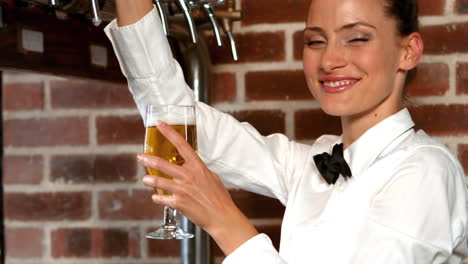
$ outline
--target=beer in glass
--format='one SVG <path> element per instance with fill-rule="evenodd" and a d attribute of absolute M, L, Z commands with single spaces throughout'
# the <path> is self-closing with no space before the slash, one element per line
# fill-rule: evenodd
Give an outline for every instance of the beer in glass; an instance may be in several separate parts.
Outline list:
<path fill-rule="evenodd" d="M 184 160 L 174 145 L 161 134 L 157 127 L 157 122 L 162 121 L 173 127 L 192 147 L 195 150 L 197 150 L 197 140 L 195 116 L 195 106 L 161 105 L 148 105 L 145 123 L 146 131 L 145 135 L 144 152 L 146 154 L 157 156 L 177 165 L 182 165 Z M 178 227 L 176 223 L 176 210 L 166 206 L 164 209 L 164 222 L 161 228 L 147 235 L 146 238 L 161 239 L 184 239 L 193 237 L 193 234 L 187 233 Z M 171 179 L 171 176 L 152 168 L 146 168 L 148 174 Z M 155 192 L 162 195 L 171 195 L 171 193 L 155 187 Z"/>

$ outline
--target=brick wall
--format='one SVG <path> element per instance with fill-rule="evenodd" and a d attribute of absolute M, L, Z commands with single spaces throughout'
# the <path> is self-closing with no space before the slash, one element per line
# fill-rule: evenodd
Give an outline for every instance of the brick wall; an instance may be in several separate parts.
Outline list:
<path fill-rule="evenodd" d="M 7 252 L 7 263 L 113 263 L 179 263 L 179 242 L 145 240 L 144 234 L 159 224 L 162 208 L 150 203 L 151 190 L 144 188 L 140 181 L 145 170 L 135 162 L 135 154 L 141 152 L 144 130 L 133 102 L 126 86 L 6 71 L 3 78 L 4 136 L 5 146 L 4 173 Z M 241 62 L 232 64 L 228 49 L 211 47 L 214 66 L 214 87 L 211 92 L 211 99 L 214 106 L 256 126 L 264 134 L 279 132 L 306 143 L 324 133 L 339 133 L 338 119 L 324 115 L 308 92 L 301 70 L 302 31 L 308 1 L 292 0 L 243 0 L 244 20 L 235 25 Z M 421 1 L 422 29 L 426 45 L 426 53 L 408 92 L 418 104 L 411 109 L 417 125 L 446 144 L 461 160 L 468 175 L 468 0 L 433 0 Z M 273 200 L 233 189 L 232 194 L 237 203 L 262 232 L 269 233 L 277 246 L 283 207 Z M 216 248 L 212 251 L 221 260 L 221 252 Z"/>

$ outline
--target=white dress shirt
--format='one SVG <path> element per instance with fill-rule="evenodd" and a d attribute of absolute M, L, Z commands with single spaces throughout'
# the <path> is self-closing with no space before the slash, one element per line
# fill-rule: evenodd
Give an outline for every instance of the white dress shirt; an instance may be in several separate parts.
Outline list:
<path fill-rule="evenodd" d="M 353 175 L 348 181 L 340 177 L 335 185 L 328 185 L 319 174 L 313 160 L 314 155 L 324 152 L 330 152 L 334 144 L 341 142 L 341 137 L 326 135 L 321 137 L 311 146 L 290 141 L 285 135 L 277 134 L 264 137 L 247 123 L 240 123 L 230 116 L 199 102 L 194 102 L 194 94 L 185 83 L 180 65 L 173 58 L 157 13 L 155 9 L 137 23 L 119 28 L 114 20 L 105 30 L 111 41 L 140 112 L 143 117 L 146 104 L 195 104 L 197 111 L 198 152 L 201 157 L 210 169 L 219 175 L 225 183 L 257 193 L 277 198 L 286 208 L 282 226 L 280 252 L 276 251 L 266 234 L 257 235 L 242 245 L 224 260 L 224 264 L 275 263 L 359 263 L 384 263 L 388 264 L 417 263 L 462 263 L 467 253 L 467 192 L 463 170 L 456 158 L 442 145 L 434 141 L 422 131 L 415 132 L 409 112 L 404 109 L 371 128 L 343 152 Z"/>

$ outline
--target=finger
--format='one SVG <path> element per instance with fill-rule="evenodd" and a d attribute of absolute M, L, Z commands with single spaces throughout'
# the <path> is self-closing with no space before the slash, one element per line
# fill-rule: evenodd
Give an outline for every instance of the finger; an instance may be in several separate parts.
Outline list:
<path fill-rule="evenodd" d="M 142 180 L 145 185 L 150 187 L 162 189 L 171 193 L 176 193 L 178 188 L 176 184 L 173 183 L 175 182 L 171 180 L 163 177 L 152 175 L 145 175 Z"/>
<path fill-rule="evenodd" d="M 139 154 L 137 157 L 138 160 L 143 166 L 158 170 L 159 171 L 165 174 L 174 178 L 179 179 L 183 177 L 184 173 L 184 169 L 180 166 L 176 164 L 168 162 L 168 161 L 159 157 L 151 155 L 145 154 Z"/>
<path fill-rule="evenodd" d="M 152 197 L 153 202 L 157 204 L 163 205 L 171 207 L 175 209 L 179 209 L 176 207 L 175 196 L 173 195 L 165 195 L 153 194 Z"/>
<path fill-rule="evenodd" d="M 191 160 L 199 160 L 199 158 L 195 151 L 186 140 L 183 136 L 178 133 L 175 129 L 166 123 L 162 121 L 159 121 L 157 126 L 159 131 L 175 146 L 180 154 L 186 161 Z"/>

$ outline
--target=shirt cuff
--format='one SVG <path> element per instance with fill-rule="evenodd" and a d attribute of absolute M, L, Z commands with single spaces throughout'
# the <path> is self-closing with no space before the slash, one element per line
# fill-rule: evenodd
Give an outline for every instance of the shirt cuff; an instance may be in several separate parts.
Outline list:
<path fill-rule="evenodd" d="M 153 9 L 136 23 L 120 27 L 118 26 L 116 18 L 105 27 L 104 31 L 111 42 L 123 73 L 126 77 L 135 79 L 139 78 L 156 77 L 162 74 L 172 74 L 176 70 L 173 64 L 173 56 L 168 42 L 163 30 L 160 18 L 158 13 L 153 5 Z"/>
<path fill-rule="evenodd" d="M 238 248 L 224 259 L 223 264 L 250 264 L 267 263 L 274 264 L 285 263 L 279 256 L 279 255 L 275 248 L 274 248 L 270 239 L 266 234 L 260 234 L 245 242 Z"/>

